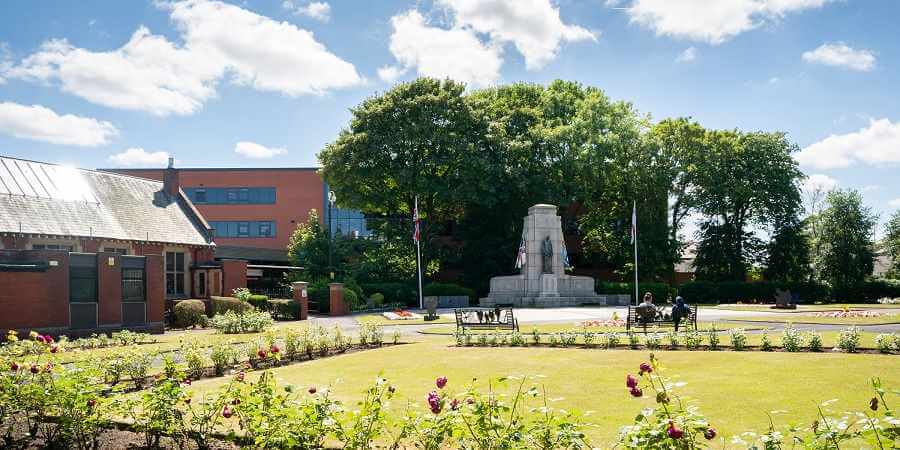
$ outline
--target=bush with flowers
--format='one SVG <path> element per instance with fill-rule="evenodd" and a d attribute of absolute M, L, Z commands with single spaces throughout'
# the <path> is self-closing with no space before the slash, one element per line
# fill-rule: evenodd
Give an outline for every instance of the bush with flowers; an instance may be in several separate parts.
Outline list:
<path fill-rule="evenodd" d="M 228 334 L 251 333 L 255 333 L 263 331 L 273 325 L 274 321 L 268 312 L 262 311 L 251 310 L 239 314 L 232 311 L 228 311 L 223 314 L 218 314 L 209 320 L 209 324 L 220 333 Z"/>

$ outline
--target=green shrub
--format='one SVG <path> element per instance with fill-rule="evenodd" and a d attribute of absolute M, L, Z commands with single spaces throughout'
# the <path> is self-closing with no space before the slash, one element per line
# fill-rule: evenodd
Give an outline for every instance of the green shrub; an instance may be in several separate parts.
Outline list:
<path fill-rule="evenodd" d="M 683 284 L 678 287 L 678 295 L 683 297 L 688 304 L 712 304 L 741 302 L 746 303 L 773 303 L 778 289 L 786 290 L 798 296 L 801 303 L 809 303 L 817 301 L 825 301 L 831 298 L 831 289 L 826 285 L 815 283 L 790 283 L 756 282 L 739 282 L 735 281 L 719 282 L 696 281 Z"/>
<path fill-rule="evenodd" d="M 247 302 L 254 306 L 256 309 L 264 311 L 269 309 L 268 299 L 268 297 L 264 295 L 258 295 L 254 294 L 249 296 Z"/>
<path fill-rule="evenodd" d="M 431 283 L 423 287 L 423 296 L 467 296 L 471 300 L 475 295 L 474 290 L 452 283 Z"/>
<path fill-rule="evenodd" d="M 401 283 L 387 282 L 385 283 L 364 283 L 359 286 L 366 292 L 374 292 L 381 293 L 384 297 L 385 303 L 401 303 L 410 306 L 418 306 L 417 289 L 414 283 Z"/>
<path fill-rule="evenodd" d="M 269 312 L 251 310 L 242 314 L 237 314 L 232 311 L 219 315 L 214 316 L 210 321 L 211 326 L 221 333 L 227 334 L 250 333 L 256 333 L 264 330 L 274 324 Z"/>
<path fill-rule="evenodd" d="M 299 319 L 300 309 L 300 305 L 295 300 L 289 299 L 275 299 L 273 300 L 268 300 L 270 307 L 270 311 L 277 320 L 295 320 Z"/>
<path fill-rule="evenodd" d="M 307 291 L 308 297 L 310 304 L 310 308 L 324 314 L 330 312 L 330 289 L 327 281 L 323 279 L 311 282 L 308 286 Z"/>
<path fill-rule="evenodd" d="M 644 293 L 649 292 L 653 295 L 654 301 L 658 304 L 664 303 L 670 298 L 674 299 L 675 289 L 664 283 L 639 283 L 639 295 L 642 299 Z M 597 294 L 618 295 L 634 295 L 634 283 L 626 283 L 602 282 L 597 284 L 596 288 Z"/>
<path fill-rule="evenodd" d="M 379 308 L 383 306 L 385 302 L 385 298 L 383 294 L 379 293 L 376 292 L 370 296 L 370 300 L 371 300 L 375 308 Z"/>
<path fill-rule="evenodd" d="M 213 316 L 226 313 L 226 312 L 231 311 L 240 314 L 252 309 L 252 305 L 246 302 L 233 297 L 217 297 L 211 297 L 212 313 Z"/>
<path fill-rule="evenodd" d="M 184 328 L 199 326 L 205 326 L 207 317 L 205 305 L 203 301 L 194 299 L 184 300 L 177 303 L 173 308 L 173 317 L 175 327 Z"/>
<path fill-rule="evenodd" d="M 838 300 L 857 303 L 874 302 L 881 298 L 888 297 L 900 297 L 900 280 L 880 279 L 862 282 L 858 285 L 838 287 L 834 288 L 834 298 Z"/>
<path fill-rule="evenodd" d="M 344 302 L 348 305 L 351 310 L 357 310 L 365 308 L 365 303 L 358 295 L 354 290 L 348 289 L 344 289 L 343 294 L 343 298 Z"/>

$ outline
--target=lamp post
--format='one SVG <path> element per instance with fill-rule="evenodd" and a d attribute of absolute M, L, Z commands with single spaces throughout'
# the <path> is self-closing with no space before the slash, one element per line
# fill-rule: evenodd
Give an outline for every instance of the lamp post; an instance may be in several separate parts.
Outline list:
<path fill-rule="evenodd" d="M 328 221 L 329 253 L 329 269 L 330 277 L 333 281 L 334 278 L 333 259 L 333 233 L 332 229 L 333 217 L 333 210 L 336 200 L 336 195 L 334 191 L 328 191 L 328 203 L 329 207 L 328 214 Z"/>

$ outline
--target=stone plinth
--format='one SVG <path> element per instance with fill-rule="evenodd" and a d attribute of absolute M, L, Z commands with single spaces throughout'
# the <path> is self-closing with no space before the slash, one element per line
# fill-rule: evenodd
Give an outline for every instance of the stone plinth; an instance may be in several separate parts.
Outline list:
<path fill-rule="evenodd" d="M 309 303 L 307 291 L 308 282 L 292 282 L 293 299 L 299 304 L 299 320 L 306 320 L 308 317 L 308 307 Z"/>
<path fill-rule="evenodd" d="M 531 207 L 523 221 L 525 252 L 525 260 L 519 275 L 493 277 L 490 282 L 490 292 L 487 298 L 480 299 L 480 306 L 510 305 L 517 306 L 546 307 L 575 306 L 583 304 L 616 305 L 620 304 L 627 305 L 629 300 L 622 301 L 616 296 L 598 296 L 595 292 L 594 279 L 590 277 L 565 275 L 563 255 L 564 243 L 560 218 L 556 213 L 556 205 L 537 204 Z M 552 247 L 550 268 L 549 273 L 544 273 L 542 247 L 542 242 L 548 238 Z"/>

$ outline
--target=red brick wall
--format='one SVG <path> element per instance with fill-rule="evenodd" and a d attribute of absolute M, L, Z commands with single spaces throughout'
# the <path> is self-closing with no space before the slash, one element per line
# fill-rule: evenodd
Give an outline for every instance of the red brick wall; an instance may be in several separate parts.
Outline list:
<path fill-rule="evenodd" d="M 5 260 L 32 261 L 44 261 L 51 260 L 59 262 L 57 266 L 48 268 L 46 272 L 0 272 L 0 329 L 54 328 L 59 327 L 65 328 L 69 326 L 69 285 L 68 256 L 67 252 L 49 251 L 0 251 L 0 257 Z"/>
<path fill-rule="evenodd" d="M 243 288 L 247 286 L 246 269 L 247 264 L 246 261 L 238 260 L 222 260 L 223 284 L 223 291 L 222 295 L 231 296 L 233 289 L 239 288 Z"/>
<path fill-rule="evenodd" d="M 120 261 L 116 254 L 112 253 L 98 253 L 97 258 L 98 284 L 98 294 L 99 326 L 117 326 L 121 324 L 122 320 L 122 289 Z M 109 258 L 113 258 L 113 266 L 109 266 Z"/>
<path fill-rule="evenodd" d="M 309 209 L 317 209 L 321 221 L 324 217 L 323 207 L 324 199 L 324 183 L 315 169 L 286 168 L 251 170 L 234 169 L 224 170 L 179 169 L 181 187 L 276 187 L 276 204 L 269 205 L 195 205 L 207 221 L 244 220 L 274 220 L 276 224 L 276 238 L 215 238 L 217 245 L 226 245 L 278 249 L 285 249 L 291 234 L 298 224 L 307 221 Z M 119 173 L 162 181 L 164 169 L 131 170 L 119 169 L 114 171 Z"/>
<path fill-rule="evenodd" d="M 165 309 L 165 295 L 164 262 L 163 257 L 158 254 L 146 255 L 145 268 L 147 307 L 147 320 L 149 323 L 158 322 L 160 323 L 164 321 Z"/>

